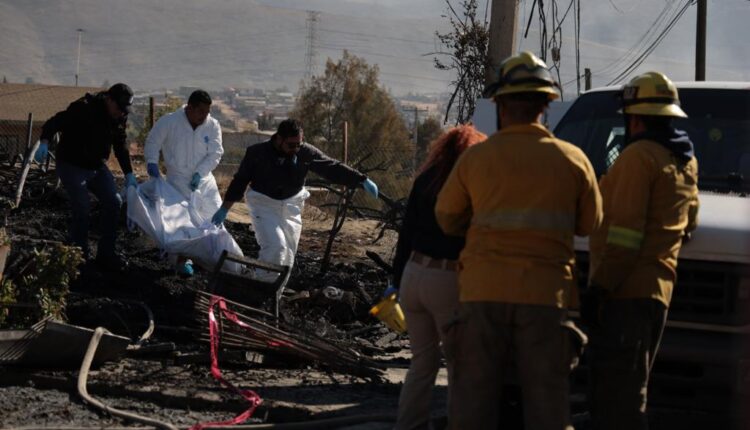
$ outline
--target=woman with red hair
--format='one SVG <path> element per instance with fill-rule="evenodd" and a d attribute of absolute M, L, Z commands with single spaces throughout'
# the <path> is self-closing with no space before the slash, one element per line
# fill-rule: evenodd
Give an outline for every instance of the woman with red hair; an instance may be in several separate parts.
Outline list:
<path fill-rule="evenodd" d="M 430 414 L 431 394 L 440 365 L 441 355 L 440 344 L 443 340 L 441 328 L 450 321 L 458 304 L 457 261 L 460 252 L 464 245 L 464 238 L 446 236 L 438 226 L 434 211 L 437 195 L 459 156 L 469 146 L 484 141 L 487 137 L 469 124 L 450 129 L 432 143 L 426 160 L 416 178 L 408 200 L 405 217 L 400 232 L 393 263 L 394 271 L 393 287 L 400 292 L 400 303 L 404 311 L 409 332 L 412 355 L 411 364 L 400 394 L 397 430 L 427 428 Z M 452 363 L 448 362 L 448 379 L 450 384 Z"/>

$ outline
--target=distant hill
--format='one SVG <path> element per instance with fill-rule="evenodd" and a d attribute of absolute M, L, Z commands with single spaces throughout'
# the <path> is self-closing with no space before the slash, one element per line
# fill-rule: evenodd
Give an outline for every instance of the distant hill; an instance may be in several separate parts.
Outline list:
<path fill-rule="evenodd" d="M 78 28 L 83 28 L 79 85 L 100 85 L 104 82 L 124 81 L 141 91 L 193 86 L 215 89 L 230 86 L 296 89 L 305 72 L 306 32 L 306 11 L 264 5 L 252 0 L 55 0 L 1 0 L 0 5 L 0 73 L 12 82 L 23 82 L 28 79 L 41 83 L 74 84 Z M 450 75 L 434 69 L 430 58 L 421 56 L 434 50 L 433 35 L 438 26 L 445 25 L 437 12 L 434 19 L 403 19 L 374 16 L 356 17 L 324 13 L 318 22 L 317 71 L 322 72 L 327 56 L 339 58 L 344 47 L 380 66 L 384 80 L 394 92 L 445 92 Z"/>
<path fill-rule="evenodd" d="M 81 52 L 80 85 L 99 86 L 106 82 L 126 81 L 139 91 L 195 86 L 216 89 L 229 86 L 296 89 L 305 72 L 306 9 L 323 10 L 318 26 L 317 71 L 322 72 L 326 57 L 340 58 L 343 48 L 380 66 L 382 82 L 396 94 L 447 91 L 450 74 L 436 70 L 426 53 L 436 50 L 434 32 L 447 30 L 445 0 L 19 0 L 0 0 L 0 74 L 12 82 L 23 82 L 28 78 L 40 83 L 70 84 L 74 83 L 78 28 L 84 29 Z M 593 69 L 594 86 L 605 85 L 642 50 L 628 51 L 647 32 L 663 7 L 676 2 L 632 0 L 582 2 L 581 66 Z M 711 1 L 708 22 L 708 78 L 718 80 L 750 80 L 750 56 L 745 55 L 750 5 L 746 0 Z M 638 71 L 662 70 L 676 80 L 693 79 L 695 7 L 691 9 Z M 575 91 L 575 59 L 572 18 L 569 14 L 563 32 L 561 81 L 567 82 L 568 95 Z M 520 8 L 518 48 L 539 51 L 537 18 L 533 19 L 528 38 L 523 37 L 531 1 L 525 1 Z"/>

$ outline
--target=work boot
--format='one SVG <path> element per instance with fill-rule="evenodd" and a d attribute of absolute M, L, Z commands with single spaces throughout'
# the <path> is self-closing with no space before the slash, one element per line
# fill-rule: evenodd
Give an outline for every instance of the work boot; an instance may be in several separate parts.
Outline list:
<path fill-rule="evenodd" d="M 103 256 L 98 255 L 95 261 L 97 265 L 101 270 L 115 272 L 124 272 L 128 267 L 128 263 L 126 259 L 122 256 L 116 253 L 108 256 Z"/>

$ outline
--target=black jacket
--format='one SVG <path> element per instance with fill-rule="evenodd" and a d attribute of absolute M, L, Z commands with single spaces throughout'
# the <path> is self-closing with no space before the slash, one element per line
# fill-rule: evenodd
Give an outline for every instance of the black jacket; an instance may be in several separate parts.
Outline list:
<path fill-rule="evenodd" d="M 403 271 L 413 250 L 436 259 L 457 260 L 465 242 L 464 237 L 449 236 L 443 233 L 437 222 L 435 214 L 435 208 L 439 186 L 436 190 L 432 184 L 435 179 L 437 172 L 433 166 L 417 176 L 408 199 L 405 217 L 401 226 L 393 262 L 394 276 L 393 283 L 394 287 L 399 288 Z"/>
<path fill-rule="evenodd" d="M 306 175 L 310 170 L 317 174 L 334 183 L 352 187 L 360 184 L 366 179 L 365 175 L 350 167 L 336 160 L 331 158 L 315 147 L 307 143 L 303 143 L 295 157 L 289 157 L 277 149 L 272 140 L 248 147 L 244 157 L 225 195 L 225 201 L 235 202 L 241 200 L 249 184 L 253 190 L 276 200 L 282 200 L 293 196 L 300 192 L 305 183 Z"/>
<path fill-rule="evenodd" d="M 70 104 L 67 109 L 58 113 L 44 123 L 42 130 L 41 139 L 51 140 L 55 133 L 61 132 L 60 142 L 56 150 L 56 158 L 60 160 L 81 168 L 94 170 L 104 165 L 109 158 L 112 148 L 124 174 L 132 172 L 129 154 L 126 143 L 126 126 L 127 116 L 119 120 L 114 120 L 108 115 L 103 92 L 95 95 L 88 94 Z"/>

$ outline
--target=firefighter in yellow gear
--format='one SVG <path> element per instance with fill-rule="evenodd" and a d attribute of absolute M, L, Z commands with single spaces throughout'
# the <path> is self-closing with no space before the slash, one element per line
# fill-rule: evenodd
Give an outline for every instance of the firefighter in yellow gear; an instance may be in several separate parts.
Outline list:
<path fill-rule="evenodd" d="M 698 210 L 697 165 L 692 143 L 686 133 L 672 127 L 672 119 L 688 117 L 680 107 L 677 89 L 664 74 L 649 72 L 633 78 L 622 90 L 622 102 L 626 128 L 625 148 L 600 182 L 604 205 L 604 222 L 590 237 L 590 274 L 588 290 L 582 292 L 581 303 L 582 319 L 591 329 L 590 393 L 591 413 L 595 429 L 622 429 L 635 430 L 648 428 L 646 412 L 648 378 L 664 328 L 675 279 L 678 254 L 684 239 L 696 227 Z"/>
<path fill-rule="evenodd" d="M 570 336 L 560 324 L 565 322 L 575 280 L 573 235 L 587 236 L 600 224 L 602 216 L 602 205 L 594 171 L 585 154 L 572 144 L 555 138 L 539 121 L 550 100 L 558 98 L 559 88 L 543 61 L 527 51 L 505 59 L 501 66 L 497 82 L 486 89 L 486 95 L 495 100 L 499 130 L 486 141 L 468 148 L 459 159 L 438 196 L 436 211 L 437 221 L 446 234 L 466 236 L 466 244 L 460 255 L 459 280 L 459 310 L 454 321 L 445 328 L 445 353 L 455 361 L 455 378 L 450 386 L 449 429 L 497 429 L 500 421 L 498 406 L 507 368 L 515 362 L 522 388 L 525 429 L 558 430 L 570 428 L 568 379 L 571 359 Z"/>

